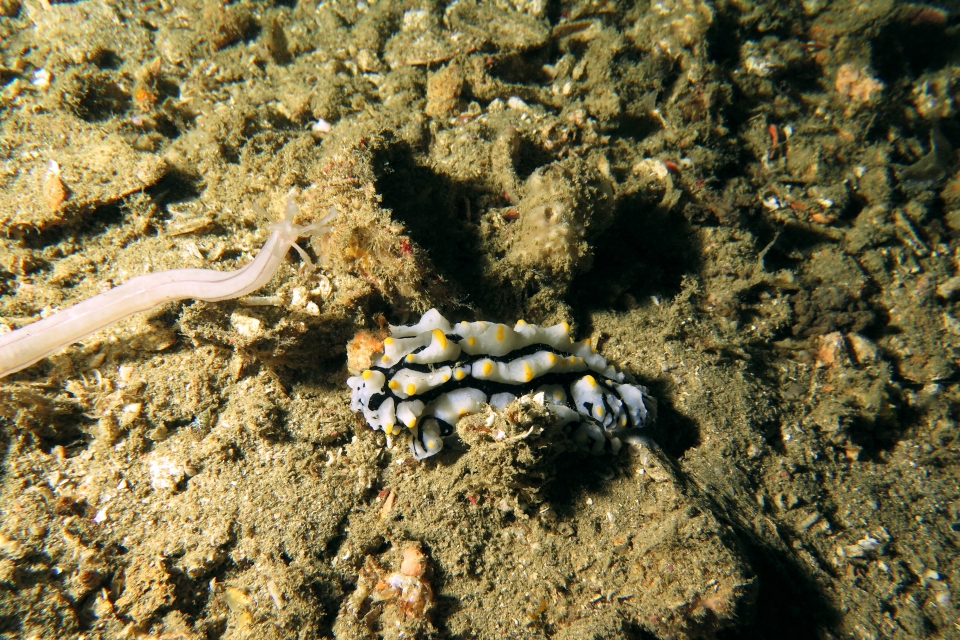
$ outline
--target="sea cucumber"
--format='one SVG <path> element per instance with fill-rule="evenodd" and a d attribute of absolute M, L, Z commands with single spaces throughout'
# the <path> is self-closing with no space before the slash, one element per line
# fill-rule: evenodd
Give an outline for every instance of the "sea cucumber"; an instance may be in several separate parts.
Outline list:
<path fill-rule="evenodd" d="M 272 279 L 290 248 L 295 248 L 309 265 L 309 257 L 295 242 L 300 236 L 325 234 L 330 229 L 326 225 L 337 213 L 332 212 L 319 221 L 305 226 L 299 226 L 294 223 L 298 208 L 291 194 L 287 201 L 283 220 L 270 225 L 272 233 L 254 260 L 238 270 L 223 272 L 206 269 L 174 269 L 135 277 L 118 286 L 19 329 L 0 336 L 0 378 L 29 366 L 50 354 L 134 313 L 150 310 L 167 302 L 189 298 L 212 302 L 236 298 L 257 290 Z M 263 209 L 254 204 L 258 212 L 265 215 Z"/>
<path fill-rule="evenodd" d="M 463 322 L 453 325 L 435 309 L 430 309 L 415 326 L 392 326 L 374 365 L 346 381 L 352 391 L 351 410 L 361 412 L 369 425 L 390 435 L 400 433 L 402 424 L 410 430 L 410 450 L 415 458 L 422 459 L 437 454 L 443 447 L 443 437 L 451 435 L 460 417 L 481 411 L 486 403 L 500 409 L 526 393 L 543 394 L 544 403 L 563 425 L 569 425 L 575 441 L 598 455 L 608 448 L 615 454 L 622 445 L 620 437 L 646 425 L 654 417 L 655 403 L 646 388 L 635 383 L 632 377 L 611 364 L 587 341 L 572 342 L 567 322 L 544 328 L 519 320 L 514 327 L 490 322 Z"/>

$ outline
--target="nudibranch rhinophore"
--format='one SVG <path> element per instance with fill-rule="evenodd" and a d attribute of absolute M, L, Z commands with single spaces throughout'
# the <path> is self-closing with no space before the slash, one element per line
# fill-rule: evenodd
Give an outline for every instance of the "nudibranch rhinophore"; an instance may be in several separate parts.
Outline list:
<path fill-rule="evenodd" d="M 614 454 L 619 450 L 623 433 L 645 426 L 652 419 L 655 405 L 646 388 L 635 383 L 632 377 L 611 364 L 592 347 L 589 341 L 573 342 L 567 322 L 544 328 L 519 320 L 514 327 L 490 322 L 461 322 L 453 326 L 436 309 L 430 309 L 415 326 L 391 326 L 382 351 L 374 358 L 376 364 L 347 380 L 352 391 L 351 410 L 362 413 L 371 428 L 383 430 L 387 435 L 399 434 L 404 426 L 411 431 L 410 447 L 414 458 L 421 459 L 437 454 L 443 446 L 443 437 L 451 435 L 460 417 L 482 411 L 485 404 L 501 410 L 518 397 L 530 393 L 543 393 L 545 405 L 571 433 L 575 442 L 599 455 L 608 447 Z"/>

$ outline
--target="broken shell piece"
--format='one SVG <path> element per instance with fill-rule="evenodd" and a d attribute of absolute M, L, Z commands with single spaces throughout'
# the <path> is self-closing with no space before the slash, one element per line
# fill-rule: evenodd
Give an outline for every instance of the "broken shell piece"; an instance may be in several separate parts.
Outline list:
<path fill-rule="evenodd" d="M 651 177 L 659 181 L 666 181 L 669 175 L 669 171 L 665 164 L 659 160 L 651 158 L 647 158 L 639 162 L 632 167 L 633 174 L 643 177 Z"/>
<path fill-rule="evenodd" d="M 855 359 L 857 363 L 862 365 L 874 363 L 879 360 L 879 349 L 876 344 L 863 336 L 856 333 L 848 333 L 846 336 L 853 353 Z"/>
<path fill-rule="evenodd" d="M 244 610 L 252 604 L 252 599 L 246 590 L 240 588 L 229 586 L 225 586 L 223 595 L 224 599 L 231 611 L 238 612 Z"/>
<path fill-rule="evenodd" d="M 330 279 L 326 275 L 321 275 L 318 279 L 318 285 L 315 289 L 311 291 L 311 294 L 318 295 L 324 300 L 330 297 L 333 291 L 333 286 Z"/>
<path fill-rule="evenodd" d="M 768 210 L 777 210 L 783 207 L 779 198 L 774 193 L 767 191 L 759 196 L 760 201 Z"/>

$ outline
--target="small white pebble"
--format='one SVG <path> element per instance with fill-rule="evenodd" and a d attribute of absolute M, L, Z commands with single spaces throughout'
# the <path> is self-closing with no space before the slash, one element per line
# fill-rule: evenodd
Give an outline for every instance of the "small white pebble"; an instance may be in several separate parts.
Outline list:
<path fill-rule="evenodd" d="M 52 75 L 48 70 L 41 68 L 33 72 L 31 81 L 34 86 L 41 90 L 45 90 L 51 85 Z"/>
<path fill-rule="evenodd" d="M 512 109 L 527 112 L 530 110 L 530 107 L 520 98 L 516 96 L 511 96 L 507 101 L 507 106 Z"/>
<path fill-rule="evenodd" d="M 332 129 L 332 125 L 323 118 L 319 118 L 316 122 L 311 125 L 311 130 L 315 133 L 320 133 L 324 134 L 329 133 Z"/>
<path fill-rule="evenodd" d="M 259 319 L 244 315 L 237 312 L 231 313 L 230 322 L 232 327 L 242 336 L 249 339 L 253 339 L 257 337 L 261 334 L 261 322 Z"/>
<path fill-rule="evenodd" d="M 122 386 L 128 383 L 132 377 L 134 370 L 134 366 L 124 365 L 118 368 L 118 375 Z"/>
<path fill-rule="evenodd" d="M 185 477 L 185 471 L 182 466 L 170 458 L 165 456 L 159 456 L 150 461 L 148 468 L 151 478 L 151 485 L 155 490 L 172 489 Z"/>
<path fill-rule="evenodd" d="M 301 287 L 295 287 L 292 293 L 290 305 L 291 307 L 298 308 L 304 307 L 308 301 L 306 288 Z"/>

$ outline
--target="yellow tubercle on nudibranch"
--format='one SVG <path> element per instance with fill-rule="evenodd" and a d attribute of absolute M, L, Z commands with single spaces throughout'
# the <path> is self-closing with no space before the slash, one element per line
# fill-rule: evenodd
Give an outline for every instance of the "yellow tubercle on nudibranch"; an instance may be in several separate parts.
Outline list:
<path fill-rule="evenodd" d="M 524 382 L 530 382 L 534 377 L 534 372 L 528 363 L 524 362 L 523 365 L 524 378 Z"/>
<path fill-rule="evenodd" d="M 391 326 L 392 335 L 383 339 L 383 354 L 378 363 L 347 380 L 352 390 L 351 409 L 362 412 L 369 425 L 393 436 L 399 435 L 399 425 L 407 425 L 411 453 L 419 460 L 436 454 L 443 448 L 443 438 L 452 434 L 461 417 L 482 411 L 487 403 L 499 409 L 528 393 L 548 408 L 574 440 L 594 453 L 619 450 L 622 434 L 647 424 L 653 417 L 649 392 L 597 353 L 589 339 L 575 344 L 569 335 L 570 326 L 567 322 L 544 328 L 519 319 L 513 327 L 502 324 L 463 321 L 453 325 L 432 309 L 414 326 Z"/>

